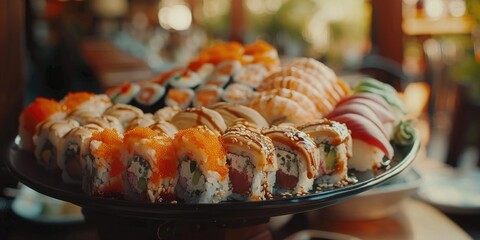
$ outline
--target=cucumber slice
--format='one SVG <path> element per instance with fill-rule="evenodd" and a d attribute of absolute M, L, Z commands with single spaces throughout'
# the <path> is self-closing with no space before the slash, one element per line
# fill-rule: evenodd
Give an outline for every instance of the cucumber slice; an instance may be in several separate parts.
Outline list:
<path fill-rule="evenodd" d="M 202 175 L 202 174 L 199 168 L 197 168 L 193 174 L 192 179 L 192 183 L 193 185 L 197 185 L 199 182 L 200 178 Z"/>
<path fill-rule="evenodd" d="M 337 163 L 337 159 L 336 155 L 337 155 L 336 151 L 333 149 L 331 149 L 327 154 L 325 162 L 326 162 L 326 168 L 327 170 L 331 170 L 335 169 L 336 163 Z"/>

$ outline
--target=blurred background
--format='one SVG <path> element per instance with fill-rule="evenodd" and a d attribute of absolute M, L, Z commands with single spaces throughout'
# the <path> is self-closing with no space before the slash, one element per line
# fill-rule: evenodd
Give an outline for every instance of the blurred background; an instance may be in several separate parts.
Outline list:
<path fill-rule="evenodd" d="M 434 144 L 449 144 L 453 153 L 448 153 L 449 147 L 440 147 L 430 152 L 435 159 L 455 165 L 462 147 L 476 143 L 480 130 L 472 123 L 477 111 L 475 106 L 480 96 L 479 69 L 480 53 L 480 2 L 475 0 L 397 0 L 386 3 L 376 0 L 194 0 L 24 0 L 22 58 L 24 62 L 25 85 L 22 102 L 24 106 L 38 96 L 60 99 L 69 91 L 87 90 L 94 92 L 102 92 L 106 89 L 130 81 L 148 80 L 157 75 L 176 66 L 184 66 L 202 49 L 218 41 L 234 41 L 249 43 L 259 39 L 265 40 L 276 47 L 283 60 L 303 55 L 320 60 L 335 70 L 337 74 L 346 79 L 361 74 L 370 75 L 395 86 L 398 91 L 410 90 L 408 99 L 413 113 L 428 119 L 428 130 L 435 137 L 429 138 Z M 448 142 L 451 131 L 454 136 L 457 144 Z M 470 115 L 456 114 L 462 111 Z M 460 132 L 471 133 L 464 136 Z"/>
<path fill-rule="evenodd" d="M 0 117 L 2 158 L 7 156 L 9 146 L 17 132 L 17 117 L 22 108 L 39 96 L 61 99 L 67 92 L 85 90 L 99 93 L 128 81 L 134 82 L 148 80 L 173 67 L 186 65 L 201 49 L 219 41 L 234 41 L 250 43 L 261 38 L 276 47 L 282 59 L 286 61 L 297 56 L 308 56 L 326 63 L 341 77 L 348 80 L 360 76 L 369 75 L 393 85 L 402 95 L 413 116 L 417 118 L 423 144 L 419 156 L 424 159 L 458 168 L 465 166 L 471 169 L 477 169 L 480 146 L 480 0 L 474 0 L 257 0 L 24 0 L 20 1 L 1 1 L 0 6 L 0 87 L 2 108 Z M 2 173 L 0 184 L 2 188 L 15 186 L 17 181 Z M 6 171 L 2 163 L 2 171 Z"/>

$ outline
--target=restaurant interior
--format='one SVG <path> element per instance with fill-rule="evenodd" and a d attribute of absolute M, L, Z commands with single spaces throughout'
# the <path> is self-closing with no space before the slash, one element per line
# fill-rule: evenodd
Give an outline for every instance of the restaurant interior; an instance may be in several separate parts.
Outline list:
<path fill-rule="evenodd" d="M 0 239 L 272 239 L 480 239 L 480 98 L 480 0 L 474 0 L 136 0 L 8 0 L 0 2 L 0 124 L 2 135 L 0 143 Z M 274 212 L 284 203 L 280 200 L 254 205 L 227 202 L 218 204 L 229 211 L 237 206 L 248 215 L 256 213 L 248 206 L 254 206 L 265 215 L 257 220 L 251 216 L 232 222 L 198 216 L 209 212 L 216 216 L 219 208 L 206 209 L 197 205 L 176 208 L 182 219 L 177 222 L 174 214 L 151 205 L 153 213 L 136 214 L 115 215 L 116 210 L 128 212 L 139 206 L 120 203 L 119 207 L 106 206 L 109 202 L 83 197 L 76 202 L 68 193 L 36 183 L 16 169 L 16 137 L 19 133 L 19 116 L 38 96 L 61 101 L 68 93 L 84 91 L 99 94 L 129 84 L 138 84 L 156 79 L 172 69 L 187 66 L 202 50 L 220 43 L 235 42 L 246 45 L 262 40 L 275 48 L 281 65 L 286 65 L 300 57 L 312 58 L 330 67 L 339 78 L 353 86 L 356 82 L 369 77 L 392 86 L 406 109 L 419 144 L 409 155 L 412 159 L 401 171 L 388 170 L 369 186 L 344 195 L 340 193 L 323 203 L 329 192 L 287 200 L 291 210 Z M 194 220 L 188 221 L 182 211 L 189 212 Z M 163 220 L 162 210 L 169 217 Z"/>

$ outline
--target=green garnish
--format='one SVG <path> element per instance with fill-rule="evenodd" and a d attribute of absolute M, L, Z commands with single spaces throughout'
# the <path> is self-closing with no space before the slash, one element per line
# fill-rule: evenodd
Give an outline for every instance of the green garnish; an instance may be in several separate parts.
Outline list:
<path fill-rule="evenodd" d="M 197 185 L 199 181 L 201 176 L 202 176 L 202 174 L 199 168 L 197 168 L 194 172 L 192 177 L 192 181 L 193 185 Z"/>

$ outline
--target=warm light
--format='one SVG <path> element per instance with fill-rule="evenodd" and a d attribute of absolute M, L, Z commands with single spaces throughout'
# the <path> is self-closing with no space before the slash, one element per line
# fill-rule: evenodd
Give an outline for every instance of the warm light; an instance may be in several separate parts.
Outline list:
<path fill-rule="evenodd" d="M 203 6 L 202 10 L 203 14 L 206 18 L 216 18 L 226 14 L 229 10 L 229 3 L 224 0 L 204 0 L 203 2 Z"/>
<path fill-rule="evenodd" d="M 448 5 L 448 10 L 451 16 L 455 17 L 459 17 L 463 16 L 466 12 L 466 5 L 464 0 L 451 0 Z"/>
<path fill-rule="evenodd" d="M 443 16 L 446 9 L 443 0 L 425 0 L 424 5 L 425 3 L 425 12 L 428 17 L 433 18 L 439 18 Z"/>
<path fill-rule="evenodd" d="M 168 29 L 173 29 L 178 31 L 186 30 L 191 26 L 192 22 L 192 14 L 190 9 L 186 6 L 182 4 L 176 4 L 178 5 L 166 6 L 159 8 L 158 17 L 159 23 L 163 28 Z"/>
<path fill-rule="evenodd" d="M 415 82 L 407 85 L 402 97 L 404 101 L 406 109 L 409 111 L 409 115 L 413 118 L 417 118 L 420 116 L 428 102 L 430 93 L 430 88 L 428 84 L 424 82 Z"/>

